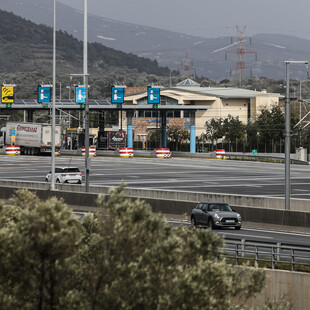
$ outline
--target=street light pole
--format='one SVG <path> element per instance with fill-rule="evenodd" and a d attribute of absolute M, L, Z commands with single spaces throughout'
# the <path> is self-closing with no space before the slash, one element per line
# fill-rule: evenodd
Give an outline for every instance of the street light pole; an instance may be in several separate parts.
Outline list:
<path fill-rule="evenodd" d="M 304 64 L 308 67 L 308 62 L 306 61 L 285 61 L 286 67 L 286 92 L 285 115 L 285 134 L 284 132 L 285 138 L 285 210 L 290 210 L 290 195 L 291 191 L 290 184 L 290 144 L 291 128 L 290 124 L 291 116 L 290 102 L 289 81 L 289 64 L 292 63 L 300 64 Z"/>
<path fill-rule="evenodd" d="M 285 210 L 290 210 L 290 102 L 289 81 L 289 63 L 291 63 L 287 61 L 286 64 L 286 93 L 285 114 Z"/>
<path fill-rule="evenodd" d="M 88 88 L 88 68 L 87 64 L 88 60 L 87 48 L 88 44 L 87 27 L 87 6 L 88 8 L 87 0 L 84 0 L 84 28 L 83 61 L 83 74 L 84 86 L 86 90 L 85 105 L 85 115 L 84 113 L 85 119 L 85 164 L 85 191 L 88 192 L 89 190 L 89 176 L 90 172 L 89 155 L 89 111 Z"/>
<path fill-rule="evenodd" d="M 51 142 L 51 190 L 55 190 L 55 113 L 56 85 L 56 0 L 54 0 L 54 8 L 53 29 L 53 83 L 52 98 L 53 96 L 52 105 L 52 123 Z"/>

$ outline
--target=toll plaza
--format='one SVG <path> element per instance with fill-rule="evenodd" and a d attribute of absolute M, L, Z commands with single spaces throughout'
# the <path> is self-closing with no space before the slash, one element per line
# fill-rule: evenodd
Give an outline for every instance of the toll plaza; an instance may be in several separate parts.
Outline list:
<path fill-rule="evenodd" d="M 114 104 L 107 100 L 95 100 L 89 99 L 89 107 L 90 111 L 95 111 L 99 113 L 103 111 L 118 111 L 120 114 L 120 119 L 119 130 L 123 132 L 123 127 L 126 127 L 127 135 L 127 142 L 126 140 L 127 147 L 133 147 L 133 118 L 140 113 L 138 111 L 150 112 L 155 110 L 152 104 L 135 105 L 129 104 L 122 104 L 121 106 Z M 211 108 L 211 106 L 201 106 L 180 105 L 170 106 L 158 104 L 156 108 L 156 113 L 160 114 L 161 147 L 167 147 L 167 138 L 166 134 L 167 130 L 167 113 L 170 111 L 186 111 L 188 116 L 190 114 L 190 151 L 195 153 L 195 111 L 204 111 Z M 22 110 L 26 111 L 28 122 L 33 122 L 33 113 L 37 110 L 48 110 L 52 107 L 50 103 L 46 108 L 46 103 L 42 104 L 35 99 L 15 99 L 14 103 L 10 109 L 15 110 Z M 73 100 L 67 99 L 56 99 L 55 103 L 57 111 L 82 111 L 80 105 Z M 69 138 L 66 140 L 67 144 L 66 148 L 73 148 L 75 138 L 77 138 L 78 133 L 73 131 L 69 131 L 66 136 Z M 105 121 L 101 114 L 99 118 L 99 134 L 104 131 L 104 127 L 101 123 Z M 0 104 L 0 110 L 5 108 L 5 104 Z M 81 138 L 77 141 L 83 141 Z M 77 142 L 79 147 L 81 143 Z"/>

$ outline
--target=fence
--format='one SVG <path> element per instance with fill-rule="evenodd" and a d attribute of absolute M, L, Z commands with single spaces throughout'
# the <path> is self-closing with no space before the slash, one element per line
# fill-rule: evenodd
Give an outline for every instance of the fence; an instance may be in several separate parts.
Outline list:
<path fill-rule="evenodd" d="M 220 256 L 232 259 L 234 260 L 236 265 L 240 265 L 246 261 L 253 261 L 257 264 L 262 263 L 269 263 L 272 269 L 280 269 L 282 268 L 275 268 L 281 264 L 289 264 L 291 272 L 292 271 L 296 270 L 296 266 L 310 266 L 310 246 L 305 245 L 299 246 L 287 244 L 279 243 L 256 242 L 250 241 L 244 239 L 238 240 L 225 237 L 225 246 L 220 249 Z"/>

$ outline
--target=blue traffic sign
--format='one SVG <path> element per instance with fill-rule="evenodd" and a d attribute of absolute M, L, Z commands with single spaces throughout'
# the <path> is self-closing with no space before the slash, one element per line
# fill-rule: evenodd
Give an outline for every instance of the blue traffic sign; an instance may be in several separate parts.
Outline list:
<path fill-rule="evenodd" d="M 85 103 L 86 101 L 86 88 L 84 87 L 76 87 L 76 91 L 75 102 L 78 103 Z"/>
<path fill-rule="evenodd" d="M 51 101 L 51 87 L 39 86 L 38 89 L 38 102 L 41 103 L 50 103 Z"/>
<path fill-rule="evenodd" d="M 112 86 L 112 103 L 124 103 L 124 88 L 122 87 L 116 87 Z"/>
<path fill-rule="evenodd" d="M 151 104 L 159 104 L 160 102 L 160 88 L 148 87 L 148 103 Z"/>

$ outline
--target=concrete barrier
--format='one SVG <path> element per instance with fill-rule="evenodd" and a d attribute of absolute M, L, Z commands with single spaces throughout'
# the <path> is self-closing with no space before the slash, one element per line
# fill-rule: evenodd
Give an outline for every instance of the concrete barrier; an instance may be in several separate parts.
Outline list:
<path fill-rule="evenodd" d="M 19 155 L 21 154 L 20 147 L 19 145 L 7 145 L 6 148 L 6 155 Z"/>
<path fill-rule="evenodd" d="M 262 291 L 248 301 L 247 308 L 263 309 L 264 304 L 269 301 L 278 301 L 282 300 L 290 302 L 292 306 L 291 310 L 303 310 L 310 309 L 310 295 L 309 291 L 310 283 L 310 273 L 294 272 L 279 270 L 266 270 L 266 284 Z"/>
<path fill-rule="evenodd" d="M 134 155 L 133 148 L 125 147 L 120 147 L 119 149 L 119 153 L 120 157 L 125 158 L 132 158 Z"/>
<path fill-rule="evenodd" d="M 164 191 L 140 189 L 125 188 L 125 194 L 134 199 L 139 198 L 145 200 L 152 208 L 152 212 L 160 213 L 181 215 L 185 214 L 190 215 L 192 210 L 199 201 L 223 201 L 229 203 L 235 210 L 241 214 L 243 221 L 274 224 L 306 227 L 310 227 L 310 201 L 303 200 L 308 209 L 303 212 L 299 211 L 286 211 L 283 204 L 283 210 L 267 206 L 268 201 L 266 197 L 264 201 L 265 205 L 263 208 L 243 205 L 234 203 L 234 199 L 230 202 L 225 195 L 215 194 L 197 194 L 196 196 L 189 192 L 187 198 L 197 198 L 197 200 L 168 199 L 168 193 Z M 41 199 L 45 199 L 52 196 L 59 198 L 63 198 L 67 204 L 72 205 L 90 207 L 96 207 L 96 201 L 99 194 L 108 195 L 109 187 L 90 187 L 91 192 L 85 193 L 85 187 L 81 185 L 56 184 L 57 190 L 53 191 L 49 189 L 50 185 L 48 183 L 38 182 L 8 181 L 9 184 L 3 185 L 3 181 L 0 181 L 0 199 L 9 199 L 15 191 L 20 188 L 27 188 L 32 191 L 36 192 Z M 244 197 L 244 201 L 239 200 L 243 203 L 247 201 L 251 202 L 254 197 Z M 205 199 L 209 196 L 210 199 Z"/>
<path fill-rule="evenodd" d="M 233 206 L 240 206 L 258 208 L 284 210 L 285 208 L 285 199 L 281 198 L 257 196 L 251 196 L 217 193 L 204 193 L 185 191 L 179 191 L 165 190 L 141 188 L 135 188 L 125 187 L 125 194 L 130 197 L 149 198 L 178 201 L 185 201 L 197 203 L 201 201 L 209 201 L 226 202 Z M 49 189 L 50 185 L 44 182 L 0 180 L 0 186 L 6 187 L 19 188 L 45 189 Z M 310 212 L 310 200 L 291 198 L 291 211 L 295 211 Z M 56 184 L 56 188 L 62 191 L 78 192 L 85 191 L 85 185 L 68 184 Z M 108 186 L 90 186 L 89 191 L 92 193 L 97 193 L 108 194 L 109 188 Z"/>
<path fill-rule="evenodd" d="M 158 148 L 154 149 L 156 150 L 156 157 L 159 158 L 169 158 L 171 157 L 171 153 L 169 148 Z"/>
<path fill-rule="evenodd" d="M 95 157 L 96 155 L 96 146 L 89 146 L 89 157 Z M 82 146 L 81 151 L 82 156 L 85 156 L 86 154 L 86 150 L 84 146 L 83 148 Z"/>

